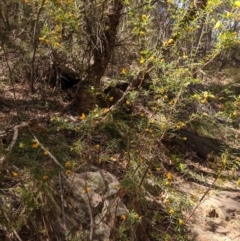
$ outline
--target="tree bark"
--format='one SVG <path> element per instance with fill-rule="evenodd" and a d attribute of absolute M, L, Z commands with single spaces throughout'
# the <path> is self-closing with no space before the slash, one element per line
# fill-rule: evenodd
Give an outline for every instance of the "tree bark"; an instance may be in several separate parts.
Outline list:
<path fill-rule="evenodd" d="M 109 62 L 111 56 L 114 50 L 116 37 L 119 23 L 121 15 L 121 11 L 123 8 L 123 0 L 116 0 L 109 4 L 107 12 L 102 22 L 104 30 L 100 33 L 93 32 L 93 25 L 97 24 L 96 22 L 92 21 L 87 17 L 86 18 L 87 27 L 90 38 L 91 43 L 95 46 L 93 50 L 93 64 L 87 69 L 86 74 L 86 78 L 82 81 L 78 83 L 75 97 L 73 101 L 73 106 L 78 108 L 76 109 L 83 113 L 89 112 L 96 104 L 96 94 L 100 89 L 100 81 L 105 72 Z M 94 88 L 94 91 L 91 91 L 91 88 Z"/>
<path fill-rule="evenodd" d="M 184 129 L 182 129 L 176 132 L 183 138 L 184 136 L 186 139 L 184 142 L 184 144 L 189 148 L 187 149 L 191 149 L 194 151 L 201 157 L 205 159 L 207 159 L 208 155 L 212 153 L 212 154 L 219 155 L 223 151 L 226 146 L 224 143 L 217 139 L 206 137 L 200 136 L 197 134 Z"/>

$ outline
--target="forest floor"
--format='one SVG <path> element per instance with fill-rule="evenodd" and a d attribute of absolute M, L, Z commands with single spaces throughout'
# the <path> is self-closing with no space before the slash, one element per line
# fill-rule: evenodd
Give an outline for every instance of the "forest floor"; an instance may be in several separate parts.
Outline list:
<path fill-rule="evenodd" d="M 236 180 L 240 178 L 240 174 L 239 170 L 231 171 L 224 173 L 221 180 L 216 181 L 215 168 L 202 164 L 205 162 L 194 162 L 190 159 L 187 163 L 187 169 L 191 170 L 195 168 L 199 171 L 199 178 L 188 179 L 183 176 L 176 176 L 176 187 L 178 191 L 192 196 L 195 203 L 192 207 L 190 211 L 185 213 L 186 219 L 186 227 L 188 231 L 189 240 L 204 241 L 240 241 L 240 187 L 236 184 Z M 37 119 L 37 124 L 33 129 L 34 133 L 41 135 L 47 130 L 51 119 L 60 117 L 71 122 L 75 121 L 80 117 L 66 111 L 74 93 L 70 91 L 61 91 L 57 93 L 42 85 L 36 86 L 38 90 L 34 95 L 28 94 L 28 87 L 24 84 L 16 84 L 13 86 L 7 84 L 1 83 L 0 98 L 0 130 L 3 131 L 7 129 L 12 128 L 20 122 L 27 121 L 33 119 Z M 112 173 L 115 168 L 114 164 L 105 166 L 107 172 Z M 64 133 L 67 141 L 64 143 L 65 147 L 69 145 L 69 133 Z M 11 141 L 11 137 L 6 143 L 2 143 L 2 151 L 6 148 Z M 240 132 L 235 129 L 235 138 L 239 139 Z M 121 178 L 115 170 L 113 174 L 119 179 Z M 227 180 L 230 174 L 235 178 Z M 204 181 L 200 182 L 202 172 Z M 190 213 L 197 207 L 193 214 Z M 0 188 L 4 188 L 3 183 Z"/>

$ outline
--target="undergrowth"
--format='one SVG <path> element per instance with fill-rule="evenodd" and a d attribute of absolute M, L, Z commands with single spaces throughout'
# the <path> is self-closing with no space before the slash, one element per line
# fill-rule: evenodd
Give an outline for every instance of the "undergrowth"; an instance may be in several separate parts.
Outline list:
<path fill-rule="evenodd" d="M 119 108 L 114 110 L 97 108 L 88 114 L 83 113 L 73 121 L 66 117 L 52 117 L 47 123 L 29 123 L 27 128 L 20 129 L 15 145 L 7 158 L 7 163 L 1 169 L 1 202 L 4 203 L 1 208 L 1 227 L 9 238 L 13 240 L 29 240 L 39 238 L 54 240 L 56 220 L 69 211 L 65 203 L 70 197 L 70 191 L 65 190 L 61 183 L 61 175 L 69 175 L 79 170 L 82 165 L 93 166 L 107 170 L 121 180 L 118 194 L 126 205 L 129 211 L 128 215 L 122 214 L 115 222 L 114 235 L 117 240 L 141 240 L 141 236 L 148 237 L 152 240 L 188 240 L 187 224 L 191 218 L 190 212 L 210 189 L 216 188 L 221 189 L 222 182 L 229 180 L 236 180 L 236 173 L 239 163 L 237 158 L 233 154 L 223 150 L 221 155 L 209 154 L 206 165 L 214 169 L 214 173 L 202 171 L 194 163 L 194 159 L 201 160 L 184 144 L 188 138 L 180 136 L 175 132 L 185 128 L 199 118 L 196 113 L 188 119 L 184 118 L 180 121 L 173 116 L 179 116 L 177 103 L 172 104 L 165 100 L 164 94 L 159 94 L 161 108 L 157 109 L 151 106 L 144 106 L 138 101 L 126 100 L 124 105 L 128 104 L 132 109 L 132 114 L 126 113 Z M 216 185 L 187 193 L 178 188 L 184 180 L 191 180 L 198 183 L 211 185 L 211 183 L 216 181 Z M 59 236 L 67 240 L 84 240 L 86 236 L 83 225 L 72 233 L 59 232 Z M 62 167 L 56 165 L 51 155 L 55 157 Z M 188 158 L 182 150 L 189 150 Z M 170 110 L 166 116 L 165 107 Z M 4 144 L 2 148 L 7 149 L 8 144 Z M 178 148 L 182 144 L 182 149 Z"/>
<path fill-rule="evenodd" d="M 82 240 L 157 241 L 184 241 L 191 240 L 188 227 L 201 203 L 212 191 L 231 190 L 240 185 L 239 172 L 239 117 L 240 97 L 235 84 L 230 81 L 231 77 L 215 80 L 214 76 L 220 67 L 213 65 L 214 75 L 208 71 L 216 58 L 229 49 L 239 50 L 239 37 L 234 23 L 239 21 L 240 1 L 180 1 L 155 1 L 145 0 L 143 4 L 137 1 L 101 1 L 96 4 L 88 4 L 84 1 L 71 1 L 26 0 L 17 2 L 1 3 L 0 20 L 4 30 L 0 34 L 1 45 L 0 53 L 5 65 L 1 68 L 1 107 L 0 210 L 0 237 L 10 241 L 35 240 L 64 241 Z M 103 82 L 104 75 L 109 75 L 111 80 Z M 62 90 L 69 85 L 71 90 Z M 165 17 L 160 22 L 159 15 Z M 200 185 L 192 187 L 192 183 Z M 166 26 L 165 30 L 158 27 Z"/>

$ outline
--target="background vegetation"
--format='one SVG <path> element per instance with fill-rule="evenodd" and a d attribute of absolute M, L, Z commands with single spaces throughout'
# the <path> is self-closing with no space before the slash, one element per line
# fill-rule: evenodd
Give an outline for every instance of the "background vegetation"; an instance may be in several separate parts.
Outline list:
<path fill-rule="evenodd" d="M 202 199 L 215 187 L 221 188 L 223 183 L 231 179 L 235 186 L 240 185 L 239 174 L 239 116 L 240 96 L 238 67 L 240 63 L 239 55 L 240 47 L 239 29 L 240 13 L 240 1 L 206 0 L 193 1 L 189 0 L 98 0 L 94 1 L 74 0 L 0 0 L 0 40 L 1 118 L 0 203 L 0 236 L 3 240 L 95 240 L 84 231 L 93 229 L 91 211 L 89 223 L 76 219 L 77 214 L 68 205 L 77 186 L 66 187 L 64 181 L 83 169 L 89 171 L 93 166 L 108 171 L 119 179 L 120 183 L 115 196 L 124 202 L 129 212 L 114 219 L 109 240 L 190 240 L 187 230 L 187 225 Z M 194 195 L 178 187 L 182 181 L 193 181 L 207 187 Z M 65 216 L 78 224 L 67 228 Z M 201 167 L 209 168 L 210 172 L 203 172 Z M 86 186 L 84 195 L 92 188 Z M 96 240 L 104 240 L 96 236 Z M 56 223 L 60 216 L 61 222 Z"/>

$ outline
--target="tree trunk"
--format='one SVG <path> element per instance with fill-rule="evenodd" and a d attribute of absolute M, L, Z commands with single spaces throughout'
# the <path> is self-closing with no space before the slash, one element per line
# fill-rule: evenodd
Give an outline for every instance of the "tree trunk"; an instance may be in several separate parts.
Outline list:
<path fill-rule="evenodd" d="M 183 138 L 187 138 L 186 139 L 184 142 L 184 144 L 189 148 L 187 149 L 191 149 L 196 152 L 199 156 L 205 159 L 207 159 L 208 155 L 211 154 L 220 155 L 220 153 L 225 149 L 223 148 L 227 146 L 225 144 L 217 139 L 206 137 L 200 136 L 197 134 L 184 129 L 182 129 L 176 132 Z"/>
<path fill-rule="evenodd" d="M 100 81 L 105 72 L 109 62 L 111 56 L 114 50 L 117 30 L 121 15 L 121 11 L 123 7 L 123 0 L 115 0 L 108 7 L 107 13 L 105 18 L 103 21 L 104 29 L 100 34 L 92 31 L 95 29 L 91 26 L 98 24 L 92 21 L 87 17 L 86 18 L 87 25 L 91 43 L 95 46 L 93 50 L 93 63 L 88 69 L 86 74 L 86 78 L 82 81 L 78 83 L 77 89 L 75 97 L 73 101 L 73 108 L 77 107 L 77 111 L 84 113 L 89 112 L 96 104 L 96 94 L 100 89 Z M 90 91 L 93 89 L 94 87 L 94 91 Z"/>

